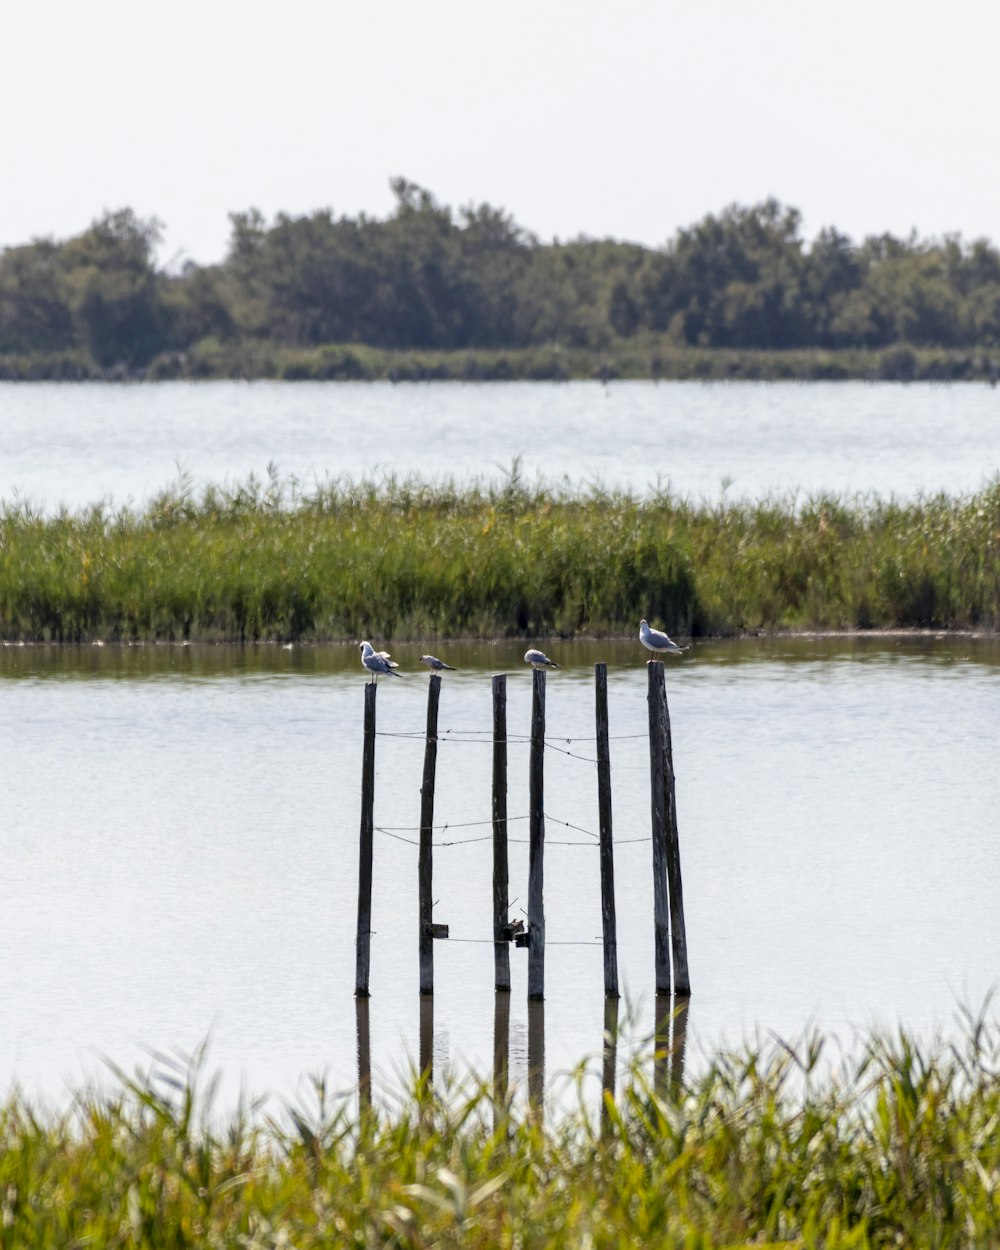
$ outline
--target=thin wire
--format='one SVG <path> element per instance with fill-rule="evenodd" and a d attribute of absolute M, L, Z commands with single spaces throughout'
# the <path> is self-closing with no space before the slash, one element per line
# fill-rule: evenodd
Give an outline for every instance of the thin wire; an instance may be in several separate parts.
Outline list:
<path fill-rule="evenodd" d="M 530 735 L 514 734 L 509 733 L 502 739 L 493 739 L 491 730 L 459 729 L 444 729 L 438 731 L 437 737 L 438 741 L 481 742 L 485 744 L 496 742 L 519 744 L 530 743 L 531 739 Z M 426 732 L 422 730 L 404 731 L 395 731 L 377 730 L 376 736 L 417 739 L 426 739 Z M 560 735 L 555 738 L 545 737 L 546 744 L 554 746 L 555 741 L 569 743 L 593 741 L 592 735 L 572 736 L 564 736 Z M 645 733 L 607 735 L 610 741 L 632 740 L 647 737 Z"/>
<path fill-rule="evenodd" d="M 579 832 L 588 834 L 592 838 L 598 839 L 599 835 L 590 830 L 574 824 L 568 821 L 562 820 L 546 813 L 545 818 L 553 823 L 562 825 L 575 830 Z"/>
<path fill-rule="evenodd" d="M 584 761 L 593 764 L 600 762 L 596 758 L 581 755 L 556 745 L 545 738 L 545 744 L 548 749 L 561 753 L 566 756 Z"/>
<path fill-rule="evenodd" d="M 451 828 L 457 828 L 490 825 L 494 823 L 493 818 L 461 822 L 446 822 L 430 827 L 442 831 Z M 423 826 L 385 826 L 379 827 L 385 830 L 420 832 Z M 508 822 L 530 819 L 528 814 L 518 816 L 509 816 L 504 819 Z"/>
<path fill-rule="evenodd" d="M 492 833 L 476 837 L 431 842 L 434 849 L 468 845 L 488 841 L 493 837 Z M 384 834 L 398 841 L 414 846 L 420 847 L 419 840 L 407 837 L 380 826 L 373 826 L 374 831 Z M 546 839 L 546 846 L 594 847 L 595 843 L 590 842 Z M 524 838 L 507 838 L 508 845 L 529 845 L 531 840 Z"/>
<path fill-rule="evenodd" d="M 604 944 L 601 940 L 574 940 L 552 941 L 546 940 L 545 946 L 600 946 Z M 442 940 L 467 944 L 484 944 L 494 946 L 506 943 L 506 939 L 483 939 L 450 937 Z"/>

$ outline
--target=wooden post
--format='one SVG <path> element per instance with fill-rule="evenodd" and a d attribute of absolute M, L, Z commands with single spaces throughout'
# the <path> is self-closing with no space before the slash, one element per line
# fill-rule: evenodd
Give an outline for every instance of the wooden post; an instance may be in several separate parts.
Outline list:
<path fill-rule="evenodd" d="M 544 972 L 545 938 L 543 894 L 544 824 L 544 746 L 545 724 L 545 671 L 534 668 L 529 775 L 529 873 L 528 896 L 528 998 L 537 1000 L 544 999 Z"/>
<path fill-rule="evenodd" d="M 432 918 L 433 900 L 433 819 L 437 745 L 438 710 L 441 684 L 441 675 L 433 674 L 429 677 L 424 767 L 421 791 L 421 809 L 418 864 L 419 970 L 420 994 L 433 994 L 434 985 L 433 922 Z"/>
<path fill-rule="evenodd" d="M 657 995 L 671 995 L 671 977 L 669 911 L 666 862 L 667 856 L 666 846 L 667 798 L 668 785 L 666 777 L 663 720 L 665 693 L 663 666 L 658 660 L 647 664 L 651 799 L 652 847 L 653 870 L 655 989 Z"/>
<path fill-rule="evenodd" d="M 509 884 L 507 828 L 507 734 L 506 711 L 506 674 L 496 674 L 492 679 L 493 711 L 493 768 L 492 791 L 493 847 L 493 923 L 495 966 L 495 991 L 506 992 L 510 990 L 509 928 L 508 924 Z"/>
<path fill-rule="evenodd" d="M 376 708 L 377 685 L 372 681 L 365 685 L 364 726 L 360 834 L 358 909 L 356 948 L 356 996 L 366 998 L 369 993 L 373 846 L 373 824 Z"/>
<path fill-rule="evenodd" d="M 599 817 L 600 861 L 604 966 L 604 987 L 606 997 L 618 999 L 619 995 L 618 978 L 612 816 L 607 687 L 607 668 L 605 663 L 596 663 L 595 668 L 597 763 Z"/>
<path fill-rule="evenodd" d="M 662 712 L 666 789 L 666 862 L 668 879 L 673 970 L 673 991 L 676 996 L 689 997 L 691 992 L 687 950 L 683 898 L 683 891 L 676 804 L 676 791 L 672 752 L 672 740 L 669 711 L 664 679 L 662 686 Z"/>

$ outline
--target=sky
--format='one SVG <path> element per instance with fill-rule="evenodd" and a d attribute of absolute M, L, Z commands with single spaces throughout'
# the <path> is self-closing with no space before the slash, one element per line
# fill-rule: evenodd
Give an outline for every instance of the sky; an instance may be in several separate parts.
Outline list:
<path fill-rule="evenodd" d="M 393 207 L 389 178 L 404 175 L 453 208 L 486 201 L 541 238 L 608 237 L 661 247 L 680 229 L 733 203 L 752 204 L 771 196 L 801 211 L 806 239 L 831 224 L 858 241 L 868 234 L 985 237 L 1000 243 L 1000 189 L 996 145 L 1000 5 L 979 0 L 528 0 L 266 0 L 172 0 L 168 6 L 121 0 L 4 0 L 0 112 L 0 247 L 79 233 L 105 210 L 127 206 L 164 224 L 160 264 L 211 263 L 226 255 L 230 212 L 258 207 L 268 219 L 329 208 L 337 215 L 385 217 Z"/>

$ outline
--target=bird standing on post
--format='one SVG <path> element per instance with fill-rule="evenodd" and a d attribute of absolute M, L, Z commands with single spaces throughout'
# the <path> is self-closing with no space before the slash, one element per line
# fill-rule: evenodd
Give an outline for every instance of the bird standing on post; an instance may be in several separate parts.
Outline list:
<path fill-rule="evenodd" d="M 542 651 L 531 648 L 526 651 L 524 657 L 525 663 L 530 664 L 534 669 L 559 668 L 560 666 L 545 655 Z"/>
<path fill-rule="evenodd" d="M 670 653 L 681 654 L 688 648 L 682 648 L 672 641 L 666 633 L 651 628 L 646 619 L 640 620 L 639 639 L 644 647 L 655 654 Z"/>
<path fill-rule="evenodd" d="M 455 671 L 454 667 L 431 655 L 423 655 L 418 659 L 427 666 L 431 673 L 439 672 L 444 670 Z"/>
<path fill-rule="evenodd" d="M 395 671 L 398 667 L 397 663 L 391 660 L 388 652 L 376 652 L 369 641 L 364 641 L 360 644 L 362 664 L 368 672 L 372 674 L 372 680 L 377 682 L 377 676 L 388 674 L 398 677 L 402 675 Z"/>

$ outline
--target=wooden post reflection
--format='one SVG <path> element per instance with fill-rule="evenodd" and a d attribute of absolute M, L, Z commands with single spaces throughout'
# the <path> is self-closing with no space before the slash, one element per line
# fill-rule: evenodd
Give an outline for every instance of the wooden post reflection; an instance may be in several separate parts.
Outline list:
<path fill-rule="evenodd" d="M 677 996 L 673 1013 L 671 1047 L 671 1078 L 676 1092 L 683 1084 L 686 1053 L 686 1036 L 690 998 Z"/>
<path fill-rule="evenodd" d="M 433 995 L 421 993 L 420 997 L 419 1020 L 419 1062 L 421 1079 L 425 1080 L 428 1086 L 433 1082 L 434 1003 Z"/>
<path fill-rule="evenodd" d="M 543 999 L 528 999 L 528 1089 L 529 1101 L 534 1111 L 540 1115 L 544 1110 L 545 1066 L 545 1008 Z"/>
<path fill-rule="evenodd" d="M 611 1128 L 610 1103 L 614 1101 L 616 1090 L 619 997 L 606 997 L 604 1009 L 601 1122 L 602 1136 Z"/>
<path fill-rule="evenodd" d="M 508 1095 L 509 1079 L 510 991 L 496 991 L 495 996 L 494 1025 L 494 1119 L 496 1124 L 505 1113 Z"/>
<path fill-rule="evenodd" d="M 369 1000 L 368 996 L 357 996 L 356 1001 L 358 1086 L 359 1106 L 362 1110 L 369 1108 L 371 1103 L 371 1061 L 370 1057 Z"/>
<path fill-rule="evenodd" d="M 670 1069 L 671 1024 L 674 1000 L 669 994 L 656 994 L 655 1005 L 654 1058 L 654 1088 L 659 1093 L 665 1093 L 669 1087 Z"/>
<path fill-rule="evenodd" d="M 656 999 L 656 1013 L 654 1063 L 654 1086 L 657 1092 L 665 1093 L 672 1085 L 676 1091 L 683 1084 L 687 1026 L 690 1001 L 689 997 L 658 995 Z"/>

